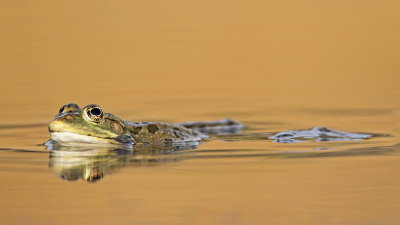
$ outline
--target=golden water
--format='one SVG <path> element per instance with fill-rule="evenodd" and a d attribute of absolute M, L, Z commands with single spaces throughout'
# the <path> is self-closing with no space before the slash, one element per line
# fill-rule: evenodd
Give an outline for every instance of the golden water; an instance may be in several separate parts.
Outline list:
<path fill-rule="evenodd" d="M 4 1 L 0 10 L 0 224 L 278 224 L 358 224 L 362 225 L 379 224 L 391 225 L 400 223 L 400 174 L 399 136 L 400 58 L 400 4 L 396 1 L 218 1 L 41 1 Z M 202 144 L 196 149 L 165 155 L 110 155 L 101 150 L 88 156 L 58 156 L 39 145 L 48 139 L 47 125 L 60 106 L 70 101 L 83 105 L 95 103 L 126 120 L 175 122 L 218 119 L 230 117 L 247 124 L 246 133 L 272 133 L 290 129 L 307 129 L 317 125 L 345 131 L 377 134 L 373 138 L 361 141 L 286 144 L 274 143 L 264 137 L 254 138 L 232 137 L 233 142 L 216 139 Z M 73 171 L 83 174 L 86 168 L 96 168 L 105 176 L 93 184 L 80 178 L 74 181 L 63 179 L 69 164 L 78 166 Z"/>

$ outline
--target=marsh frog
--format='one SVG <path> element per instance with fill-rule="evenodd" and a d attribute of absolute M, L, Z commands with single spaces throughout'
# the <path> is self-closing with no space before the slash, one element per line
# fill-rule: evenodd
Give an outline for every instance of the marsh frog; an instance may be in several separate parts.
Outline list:
<path fill-rule="evenodd" d="M 65 145 L 76 144 L 107 144 L 132 145 L 138 143 L 171 142 L 179 142 L 198 141 L 207 138 L 209 133 L 215 133 L 227 131 L 234 131 L 243 127 L 243 124 L 230 119 L 226 119 L 214 121 L 177 123 L 149 122 L 133 122 L 125 121 L 112 114 L 105 112 L 99 105 L 93 104 L 80 108 L 76 103 L 69 103 L 61 107 L 58 113 L 49 125 L 49 131 L 51 134 L 51 138 L 49 142 Z"/>

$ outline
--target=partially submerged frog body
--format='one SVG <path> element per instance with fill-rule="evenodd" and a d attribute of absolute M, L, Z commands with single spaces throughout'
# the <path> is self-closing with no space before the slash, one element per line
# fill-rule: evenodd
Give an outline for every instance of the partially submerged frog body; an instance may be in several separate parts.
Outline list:
<path fill-rule="evenodd" d="M 192 122 L 177 124 L 154 122 L 137 122 L 139 123 L 125 121 L 111 114 L 104 112 L 99 105 L 91 104 L 81 109 L 77 104 L 71 103 L 61 107 L 59 112 L 49 125 L 49 130 L 51 134 L 51 142 L 67 145 L 74 144 L 88 143 L 95 144 L 117 144 L 130 145 L 138 143 L 167 142 L 184 142 L 197 141 L 209 137 L 204 133 L 200 132 L 216 133 L 219 131 L 223 132 L 226 129 L 240 129 L 243 125 L 235 121 L 228 119 L 216 121 L 198 122 Z"/>

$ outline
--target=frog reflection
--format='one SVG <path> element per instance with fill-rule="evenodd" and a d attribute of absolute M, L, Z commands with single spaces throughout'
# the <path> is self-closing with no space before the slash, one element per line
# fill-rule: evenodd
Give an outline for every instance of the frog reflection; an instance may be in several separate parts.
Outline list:
<path fill-rule="evenodd" d="M 73 147 L 59 146 L 52 146 L 49 158 L 49 167 L 55 171 L 61 178 L 70 181 L 75 181 L 81 179 L 91 183 L 97 182 L 106 176 L 117 171 L 121 168 L 125 167 L 146 166 L 153 166 L 168 162 L 172 162 L 182 160 L 190 156 L 190 152 L 179 152 L 179 154 L 171 154 L 177 151 L 193 149 L 200 143 L 196 142 L 192 142 L 184 146 L 180 145 L 164 144 L 159 143 L 155 145 L 136 144 L 133 149 L 115 148 L 109 148 L 102 146 L 97 148 L 94 146 L 77 146 Z"/>
<path fill-rule="evenodd" d="M 107 153 L 108 149 L 97 149 L 99 150 L 78 151 L 74 152 L 62 151 L 52 151 L 50 154 L 49 167 L 56 171 L 60 176 L 63 179 L 71 181 L 82 179 L 92 183 L 101 179 L 107 174 L 118 168 L 118 158 L 116 154 L 111 150 Z"/>

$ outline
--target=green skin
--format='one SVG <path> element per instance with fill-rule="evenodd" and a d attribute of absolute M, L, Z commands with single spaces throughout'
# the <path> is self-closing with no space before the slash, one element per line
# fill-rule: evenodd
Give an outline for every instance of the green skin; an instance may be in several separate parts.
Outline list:
<path fill-rule="evenodd" d="M 65 133 L 83 135 L 79 137 L 87 137 L 102 143 L 117 144 L 128 144 L 157 142 L 196 141 L 209 136 L 192 129 L 187 128 L 184 126 L 193 127 L 199 123 L 175 124 L 151 122 L 136 123 L 124 121 L 117 117 L 108 113 L 104 113 L 102 109 L 97 105 L 89 105 L 81 109 L 77 104 L 71 103 L 63 106 L 53 120 L 49 125 L 49 130 L 52 135 L 52 140 L 59 143 L 60 139 L 56 139 L 56 134 Z M 60 140 L 65 144 L 70 140 Z"/>

